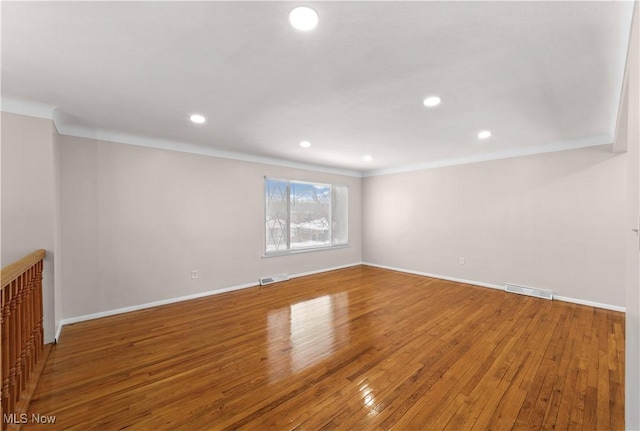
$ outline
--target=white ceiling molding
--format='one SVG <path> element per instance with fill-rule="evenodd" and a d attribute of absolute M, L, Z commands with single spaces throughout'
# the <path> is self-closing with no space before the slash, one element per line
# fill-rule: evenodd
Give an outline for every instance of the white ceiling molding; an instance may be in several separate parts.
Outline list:
<path fill-rule="evenodd" d="M 76 137 L 90 139 L 175 151 L 214 157 L 293 168 L 354 177 L 362 177 L 362 172 L 315 165 L 286 160 L 281 160 L 254 155 L 220 150 L 210 147 L 186 143 L 132 135 L 65 123 L 69 116 L 63 114 L 61 109 L 38 103 L 21 101 L 16 99 L 3 97 L 0 102 L 2 112 L 10 113 L 52 120 L 59 134 Z"/>
<path fill-rule="evenodd" d="M 103 141 L 120 143 L 145 147 L 161 149 L 214 157 L 249 162 L 279 166 L 354 177 L 361 177 L 363 173 L 356 171 L 329 167 L 303 163 L 282 159 L 277 159 L 254 155 L 221 150 L 215 148 L 181 142 L 151 138 L 101 130 L 97 130 L 74 127 L 67 128 L 65 125 L 56 125 L 60 134 Z"/>
<path fill-rule="evenodd" d="M 394 168 L 383 169 L 368 171 L 363 173 L 362 177 L 369 177 L 393 174 L 444 167 L 468 164 L 510 158 L 557 152 L 567 150 L 613 144 L 610 136 L 599 136 L 590 138 L 572 141 L 561 142 L 534 147 L 520 148 L 512 149 L 500 152 L 495 152 L 463 158 L 440 160 L 439 161 L 416 164 L 401 166 Z"/>
<path fill-rule="evenodd" d="M 0 107 L 3 112 L 11 113 L 45 119 L 52 119 L 52 113 L 56 107 L 39 102 L 27 101 L 9 97 L 3 95 L 0 99 Z"/>
<path fill-rule="evenodd" d="M 56 109 L 39 104 L 19 101 L 8 98 L 2 98 L 2 111 L 22 115 L 51 119 L 60 134 L 77 137 L 182 152 L 221 158 L 273 165 L 355 177 L 369 177 L 475 163 L 517 157 L 562 151 L 580 148 L 612 144 L 613 138 L 605 135 L 570 141 L 559 142 L 533 147 L 517 148 L 504 151 L 473 155 L 469 157 L 448 159 L 422 163 L 405 165 L 390 168 L 361 171 L 347 170 L 252 155 L 219 150 L 209 147 L 186 143 L 125 134 L 68 124 L 64 124 L 64 116 L 56 115 Z"/>

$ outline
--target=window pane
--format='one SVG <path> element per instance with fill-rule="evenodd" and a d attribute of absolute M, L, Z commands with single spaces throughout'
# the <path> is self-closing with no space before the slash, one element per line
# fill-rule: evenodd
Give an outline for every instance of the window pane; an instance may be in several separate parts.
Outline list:
<path fill-rule="evenodd" d="M 265 216 L 266 224 L 266 251 L 269 252 L 287 250 L 287 229 L 288 211 L 287 207 L 288 197 L 288 181 L 265 179 L 265 186 L 266 210 Z"/>
<path fill-rule="evenodd" d="M 333 244 L 335 245 L 348 244 L 348 187 L 341 185 L 333 185 L 333 195 L 332 224 Z"/>
<path fill-rule="evenodd" d="M 293 250 L 320 248 L 348 244 L 348 186 L 338 185 L 311 183 L 265 178 L 265 234 L 266 253 L 286 252 Z"/>
<path fill-rule="evenodd" d="M 291 249 L 331 245 L 331 241 L 329 221 L 331 218 L 331 185 L 314 184 L 290 182 L 290 237 Z"/>

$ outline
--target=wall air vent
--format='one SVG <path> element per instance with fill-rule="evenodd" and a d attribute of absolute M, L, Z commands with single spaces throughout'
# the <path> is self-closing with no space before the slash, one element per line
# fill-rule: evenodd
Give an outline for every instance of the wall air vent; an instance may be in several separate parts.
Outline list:
<path fill-rule="evenodd" d="M 259 278 L 260 285 L 264 286 L 265 285 L 272 284 L 278 282 L 290 280 L 288 274 L 284 273 L 282 274 L 278 274 Z"/>
<path fill-rule="evenodd" d="M 521 294 L 549 300 L 553 300 L 553 291 L 538 289 L 522 286 L 511 284 L 506 284 L 505 291 L 513 293 Z"/>

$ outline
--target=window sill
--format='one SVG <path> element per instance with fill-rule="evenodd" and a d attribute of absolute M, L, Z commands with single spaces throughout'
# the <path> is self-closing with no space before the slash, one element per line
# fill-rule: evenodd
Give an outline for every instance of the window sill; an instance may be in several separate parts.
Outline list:
<path fill-rule="evenodd" d="M 275 252 L 269 252 L 262 255 L 262 258 L 268 258 L 275 257 L 292 255 L 306 253 L 323 251 L 339 249 L 349 248 L 351 244 L 341 244 L 343 245 L 338 245 L 322 247 L 303 248 L 292 250 L 283 251 Z"/>

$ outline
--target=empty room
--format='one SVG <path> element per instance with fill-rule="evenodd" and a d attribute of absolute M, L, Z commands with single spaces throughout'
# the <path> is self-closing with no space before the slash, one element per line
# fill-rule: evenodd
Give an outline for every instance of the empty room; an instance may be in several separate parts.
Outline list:
<path fill-rule="evenodd" d="M 1 2 L 1 293 L 0 368 L 2 430 L 61 429 L 88 430 L 506 430 L 537 429 L 640 430 L 640 137 L 638 1 L 325 1 Z"/>

